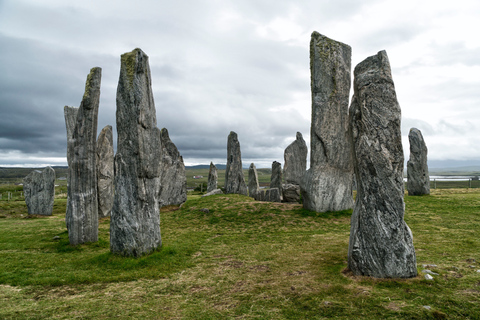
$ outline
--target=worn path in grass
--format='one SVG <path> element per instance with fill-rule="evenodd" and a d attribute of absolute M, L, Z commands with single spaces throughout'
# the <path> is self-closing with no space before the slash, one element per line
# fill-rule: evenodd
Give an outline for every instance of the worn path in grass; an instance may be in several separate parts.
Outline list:
<path fill-rule="evenodd" d="M 380 280 L 351 276 L 346 270 L 348 241 L 351 212 L 317 214 L 303 209 L 298 205 L 256 202 L 245 196 L 227 195 L 191 199 L 180 209 L 173 207 L 163 208 L 161 214 L 162 250 L 138 259 L 116 257 L 109 253 L 109 219 L 100 221 L 99 242 L 73 247 L 69 246 L 64 219 L 65 199 L 56 199 L 54 216 L 26 218 L 26 208 L 19 204 L 6 210 L 0 201 L 0 253 L 0 318 L 149 318 L 222 319 L 229 318 L 252 319 L 319 319 L 333 317 L 340 319 L 480 319 L 480 238 L 480 190 L 435 190 L 430 197 L 406 197 L 406 220 L 413 232 L 419 272 L 424 264 L 437 264 L 431 270 L 440 274 L 427 282 L 421 273 L 417 278 L 405 280 Z"/>

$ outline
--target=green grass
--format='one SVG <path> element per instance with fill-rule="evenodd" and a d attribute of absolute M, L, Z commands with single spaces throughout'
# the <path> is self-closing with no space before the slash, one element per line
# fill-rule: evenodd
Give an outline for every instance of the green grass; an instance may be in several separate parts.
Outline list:
<path fill-rule="evenodd" d="M 66 199 L 61 197 L 55 199 L 54 216 L 27 218 L 26 207 L 19 201 L 0 201 L 0 253 L 0 318 L 30 319 L 57 318 L 63 319 L 80 318 L 104 319 L 108 318 L 243 319 L 480 319 L 480 245 L 480 189 L 437 190 L 429 196 L 405 197 L 406 208 L 405 219 L 413 232 L 419 272 L 424 264 L 437 264 L 432 270 L 440 274 L 432 281 L 426 281 L 421 273 L 417 278 L 404 280 L 394 279 L 385 280 L 351 276 L 346 270 L 351 211 L 316 213 L 304 210 L 300 205 L 256 202 L 250 198 L 237 195 L 221 195 L 204 198 L 192 197 L 179 209 L 175 207 L 162 208 L 161 221 L 163 248 L 140 259 L 116 257 L 109 252 L 109 219 L 100 220 L 99 242 L 73 247 L 69 245 L 64 218 Z"/>

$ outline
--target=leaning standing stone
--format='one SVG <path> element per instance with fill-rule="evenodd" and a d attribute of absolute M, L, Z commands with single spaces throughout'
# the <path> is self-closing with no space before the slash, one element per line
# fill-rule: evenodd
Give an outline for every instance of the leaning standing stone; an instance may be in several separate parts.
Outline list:
<path fill-rule="evenodd" d="M 348 135 L 348 112 L 349 94 L 351 82 L 351 48 L 347 45 L 328 38 L 314 31 L 311 37 L 310 50 L 312 104 L 311 142 L 311 167 L 304 176 L 301 185 L 304 207 L 309 210 L 320 212 L 345 210 L 353 208 L 353 195 L 352 191 L 353 177 L 353 170 L 351 154 L 351 145 Z"/>
<path fill-rule="evenodd" d="M 97 170 L 98 216 L 102 218 L 110 216 L 113 204 L 114 190 L 114 156 L 113 139 L 112 126 L 107 125 L 101 131 L 97 140 L 96 160 Z"/>
<path fill-rule="evenodd" d="M 427 160 L 427 156 L 428 150 L 422 135 L 421 131 L 415 128 L 411 128 L 409 133 L 410 153 L 410 158 L 407 164 L 407 187 L 408 195 L 412 196 L 417 195 L 426 195 L 430 194 L 430 183 Z"/>
<path fill-rule="evenodd" d="M 72 136 L 67 147 L 68 175 L 68 186 L 67 190 L 68 196 L 66 216 L 65 218 L 71 245 L 76 245 L 88 242 L 96 242 L 98 239 L 98 212 L 96 162 L 96 145 L 97 123 L 100 93 L 101 75 L 101 68 L 96 67 L 91 69 L 90 73 L 87 77 L 83 99 L 78 109 Z M 73 110 L 66 108 L 64 109 L 67 122 L 67 135 L 72 126 L 70 115 L 68 113 Z"/>
<path fill-rule="evenodd" d="M 249 168 L 248 185 L 249 196 L 255 199 L 256 199 L 258 193 L 260 188 L 259 189 L 259 184 L 257 171 L 255 166 L 252 162 Z"/>
<path fill-rule="evenodd" d="M 161 131 L 162 157 L 161 163 L 162 167 L 161 172 L 161 193 L 160 198 L 162 206 L 173 205 L 179 205 L 183 203 L 187 200 L 187 183 L 185 166 L 183 160 L 183 158 L 175 145 L 171 140 L 167 129 L 163 128 Z"/>
<path fill-rule="evenodd" d="M 152 252 L 161 246 L 159 205 L 160 197 L 160 181 L 161 167 L 160 162 L 161 152 L 160 131 L 156 125 L 156 115 L 151 82 L 151 74 L 148 61 L 148 57 L 141 49 L 137 49 L 122 55 L 119 81 L 117 91 L 117 110 L 116 115 L 118 139 L 118 145 L 115 160 L 115 193 L 110 226 L 110 249 L 112 253 L 124 256 L 132 256 L 137 257 Z"/>
<path fill-rule="evenodd" d="M 307 158 L 308 149 L 301 133 L 297 132 L 296 136 L 296 140 L 291 143 L 284 151 L 284 167 L 283 171 L 284 175 L 285 183 L 289 184 L 300 185 L 302 179 L 306 172 Z"/>
<path fill-rule="evenodd" d="M 55 192 L 55 170 L 48 166 L 42 171 L 34 170 L 23 179 L 23 187 L 26 205 L 28 210 L 28 214 L 48 215 L 52 215 Z"/>
<path fill-rule="evenodd" d="M 228 137 L 227 150 L 227 161 L 225 177 L 225 190 L 227 194 L 238 194 L 247 195 L 247 187 L 244 179 L 242 165 L 240 145 L 236 132 L 231 131 Z"/>
<path fill-rule="evenodd" d="M 348 265 L 353 274 L 383 278 L 408 278 L 417 276 L 415 251 L 411 231 L 404 220 L 404 193 L 403 172 L 404 160 L 400 128 L 401 112 L 397 99 L 391 74 L 390 66 L 386 52 L 382 51 L 376 55 L 368 58 L 356 66 L 354 73 L 354 94 L 350 109 L 350 117 L 357 188 L 356 202 L 352 216 L 348 257 Z"/>
<path fill-rule="evenodd" d="M 218 177 L 217 167 L 211 161 L 210 166 L 208 178 L 207 193 L 217 189 L 217 185 Z"/>

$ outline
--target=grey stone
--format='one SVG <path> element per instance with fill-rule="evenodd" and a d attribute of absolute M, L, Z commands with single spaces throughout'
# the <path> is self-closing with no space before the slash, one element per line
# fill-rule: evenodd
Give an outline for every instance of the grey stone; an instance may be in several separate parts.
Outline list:
<path fill-rule="evenodd" d="M 291 184 L 285 184 L 282 186 L 283 192 L 283 201 L 286 202 L 299 203 L 300 201 L 300 187 L 299 185 Z"/>
<path fill-rule="evenodd" d="M 161 191 L 160 198 L 162 206 L 171 205 L 179 205 L 183 203 L 187 200 L 187 183 L 185 166 L 183 160 L 183 159 L 174 143 L 171 140 L 167 129 L 163 128 L 161 131 L 162 156 L 161 161 Z"/>
<path fill-rule="evenodd" d="M 431 310 L 431 306 L 426 305 L 424 306 L 422 307 L 427 310 Z M 433 279 L 433 278 L 432 277 L 432 279 Z"/>
<path fill-rule="evenodd" d="M 306 170 L 308 149 L 301 133 L 297 132 L 296 136 L 296 140 L 291 143 L 284 151 L 284 167 L 283 172 L 285 183 L 289 184 L 300 185 L 302 179 L 305 174 Z"/>
<path fill-rule="evenodd" d="M 348 110 L 349 94 L 351 83 L 351 48 L 347 45 L 328 38 L 314 31 L 311 37 L 310 50 L 311 85 L 312 97 L 311 148 L 310 168 L 304 176 L 301 182 L 301 186 L 304 208 L 317 212 L 336 211 L 351 209 L 354 203 L 352 190 L 353 180 L 353 170 L 351 150 L 351 144 L 348 132 Z"/>
<path fill-rule="evenodd" d="M 255 199 L 256 199 L 257 194 L 260 189 L 259 186 L 258 176 L 256 168 L 253 162 L 250 166 L 249 168 L 248 185 L 249 196 Z"/>
<path fill-rule="evenodd" d="M 280 192 L 278 188 L 270 188 L 265 191 L 265 193 L 263 201 L 270 202 L 281 202 L 281 197 Z"/>
<path fill-rule="evenodd" d="M 243 173 L 241 155 L 240 145 L 237 134 L 235 132 L 231 131 L 228 137 L 227 150 L 227 160 L 225 176 L 225 190 L 227 194 L 236 194 L 247 195 L 247 188 L 244 177 Z"/>
<path fill-rule="evenodd" d="M 74 158 L 72 156 L 74 152 L 74 142 L 73 135 L 75 128 L 79 107 L 64 106 L 64 114 L 66 127 L 67 139 L 67 161 L 68 167 L 71 167 L 71 162 Z M 69 198 L 69 194 L 68 190 L 71 184 L 70 181 L 70 174 L 68 169 L 67 171 L 67 203 L 66 210 L 68 210 L 70 200 Z"/>
<path fill-rule="evenodd" d="M 424 140 L 421 131 L 415 128 L 411 128 L 409 133 L 410 153 L 410 158 L 407 164 L 407 187 L 408 195 L 412 196 L 419 195 L 426 195 L 430 194 L 430 183 L 427 160 L 427 155 L 428 151 Z"/>
<path fill-rule="evenodd" d="M 98 209 L 98 218 L 110 217 L 113 204 L 114 190 L 114 156 L 113 139 L 112 126 L 108 125 L 102 129 L 97 140 L 96 155 L 97 177 L 97 187 Z"/>
<path fill-rule="evenodd" d="M 68 231 L 70 244 L 76 245 L 88 242 L 96 242 L 98 239 L 98 213 L 96 161 L 96 142 L 98 111 L 100 95 L 101 73 L 101 68 L 92 68 L 87 77 L 83 99 L 77 112 L 76 120 L 73 121 L 73 114 L 76 112 L 66 106 L 65 110 L 65 114 L 67 129 L 67 137 L 69 136 L 68 132 L 72 133 L 71 138 L 69 138 L 67 149 L 68 173 L 68 185 L 67 189 L 68 197 L 66 215 L 65 219 Z M 73 122 L 76 124 L 73 127 L 73 134 L 71 131 Z"/>
<path fill-rule="evenodd" d="M 201 196 L 202 198 L 205 197 L 219 194 L 223 194 L 223 191 L 220 189 L 216 189 L 214 190 L 213 190 Z"/>
<path fill-rule="evenodd" d="M 432 271 L 428 269 L 425 269 L 421 271 L 423 273 L 433 275 L 439 275 L 439 274 Z"/>
<path fill-rule="evenodd" d="M 266 198 L 266 190 L 264 189 L 259 189 L 256 194 L 255 196 L 255 200 L 260 201 L 267 201 L 265 200 Z"/>
<path fill-rule="evenodd" d="M 350 109 L 350 121 L 353 145 L 353 151 L 357 188 L 356 201 L 352 216 L 348 256 L 348 267 L 356 275 L 372 276 L 379 278 L 408 278 L 417 276 L 416 259 L 411 230 L 404 221 L 404 191 L 403 174 L 404 160 L 400 128 L 401 112 L 396 95 L 387 55 L 384 50 L 368 58 L 356 66 L 354 73 L 354 94 Z"/>
<path fill-rule="evenodd" d="M 429 281 L 432 281 L 434 279 L 431 275 L 427 274 L 425 274 L 424 278 Z"/>
<path fill-rule="evenodd" d="M 28 174 L 23 180 L 23 189 L 26 203 L 29 214 L 48 215 L 52 215 L 55 192 L 55 170 L 48 166 L 43 171 L 35 170 Z"/>
<path fill-rule="evenodd" d="M 272 164 L 272 169 L 270 185 L 270 189 L 275 188 L 277 188 L 279 192 L 280 198 L 281 200 L 282 198 L 282 179 L 283 181 L 281 163 L 274 161 Z"/>
<path fill-rule="evenodd" d="M 211 161 L 210 166 L 208 178 L 207 193 L 217 189 L 218 188 L 217 184 L 218 180 L 218 174 L 217 167 Z"/>
<path fill-rule="evenodd" d="M 160 220 L 159 208 L 161 185 L 160 181 L 161 169 L 161 144 L 160 131 L 156 125 L 156 115 L 151 82 L 151 73 L 148 61 L 148 57 L 141 49 L 136 49 L 131 52 L 122 54 L 120 74 L 117 90 L 117 104 L 116 117 L 118 138 L 117 143 L 117 152 L 115 158 L 115 193 L 110 226 L 110 249 L 112 253 L 124 256 L 132 256 L 137 257 L 150 253 L 161 246 Z"/>

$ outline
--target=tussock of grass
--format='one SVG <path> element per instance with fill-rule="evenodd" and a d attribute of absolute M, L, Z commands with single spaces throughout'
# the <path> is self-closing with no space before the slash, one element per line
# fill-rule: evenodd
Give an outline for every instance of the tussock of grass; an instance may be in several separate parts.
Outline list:
<path fill-rule="evenodd" d="M 99 224 L 99 241 L 75 247 L 69 246 L 64 217 L 66 199 L 55 199 L 54 216 L 25 219 L 26 207 L 17 206 L 14 214 L 0 202 L 0 214 L 8 217 L 0 220 L 0 318 L 122 318 L 253 319 L 319 319 L 333 317 L 340 319 L 479 319 L 480 313 L 480 263 L 478 230 L 480 226 L 480 190 L 436 190 L 426 197 L 405 197 L 406 207 L 405 218 L 413 232 L 419 272 L 424 264 L 437 264 L 431 270 L 440 274 L 427 282 L 421 273 L 414 279 L 376 279 L 354 276 L 347 270 L 347 253 L 351 211 L 320 213 L 306 211 L 300 205 L 257 202 L 250 198 L 237 195 L 221 195 L 190 199 L 182 207 L 172 206 L 161 209 L 161 224 L 163 247 L 150 255 L 135 259 L 116 256 L 109 253 L 109 219 L 102 219 Z"/>

